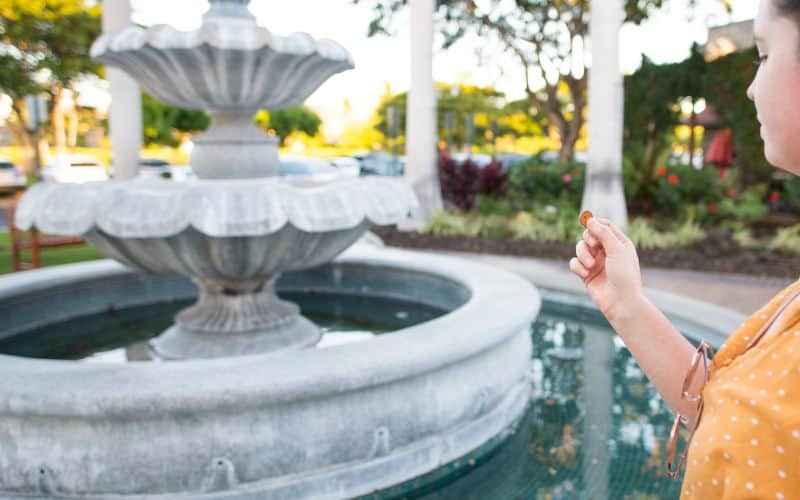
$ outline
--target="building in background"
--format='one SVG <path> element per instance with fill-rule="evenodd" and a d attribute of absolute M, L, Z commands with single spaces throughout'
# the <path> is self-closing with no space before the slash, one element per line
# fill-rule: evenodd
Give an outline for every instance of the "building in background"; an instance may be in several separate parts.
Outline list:
<path fill-rule="evenodd" d="M 747 20 L 710 28 L 708 32 L 708 40 L 705 47 L 705 57 L 708 62 L 734 52 L 746 50 L 751 48 L 755 45 L 753 33 L 753 20 Z"/>

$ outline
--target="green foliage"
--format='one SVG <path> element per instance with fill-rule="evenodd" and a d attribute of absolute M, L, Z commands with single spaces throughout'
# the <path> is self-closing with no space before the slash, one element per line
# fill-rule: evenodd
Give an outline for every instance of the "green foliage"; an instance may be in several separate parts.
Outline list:
<path fill-rule="evenodd" d="M 544 162 L 536 158 L 514 165 L 508 170 L 507 196 L 511 203 L 518 209 L 526 209 L 536 205 L 541 206 L 551 204 L 579 207 L 583 190 L 585 174 L 585 166 L 578 163 L 563 165 Z"/>
<path fill-rule="evenodd" d="M 509 53 L 516 55 L 523 69 L 529 103 L 543 116 L 547 116 L 558 132 L 561 142 L 560 163 L 566 163 L 571 157 L 583 127 L 588 79 L 585 58 L 577 56 L 573 43 L 588 36 L 591 1 L 587 0 L 564 1 L 536 0 L 510 2 L 503 0 L 437 0 L 435 20 L 447 48 L 469 33 L 496 39 L 504 45 Z M 374 18 L 369 25 L 369 36 L 388 33 L 394 14 L 406 6 L 409 0 L 353 0 L 355 4 L 366 3 L 373 5 Z M 665 0 L 626 0 L 624 6 L 627 21 L 638 23 L 646 19 L 653 10 L 662 6 Z M 536 90 L 531 84 L 533 78 L 544 82 L 544 87 Z M 581 64 L 586 70 L 578 77 L 572 69 Z M 728 0 L 719 0 L 726 5 Z"/>
<path fill-rule="evenodd" d="M 693 46 L 691 58 L 685 62 L 660 65 L 653 64 L 648 58 L 643 57 L 641 67 L 634 73 L 625 78 L 624 134 L 624 156 L 641 171 L 641 177 L 630 187 L 640 195 L 647 195 L 648 180 L 652 177 L 658 156 L 670 146 L 670 131 L 679 124 L 680 108 L 675 103 L 682 97 L 699 95 L 700 89 L 697 78 L 694 74 L 697 56 L 702 61 L 698 46 Z"/>
<path fill-rule="evenodd" d="M 800 213 L 800 178 L 795 175 L 789 175 L 791 176 L 780 183 L 781 193 L 781 198 L 788 209 L 793 212 Z"/>
<path fill-rule="evenodd" d="M 573 242 L 580 238 L 583 228 L 577 223 L 578 211 L 571 207 L 558 207 L 550 205 L 535 208 L 530 211 L 520 211 L 513 215 L 492 213 L 477 213 L 462 214 L 444 211 L 434 214 L 429 220 L 423 232 L 438 235 L 451 235 L 480 236 L 494 238 L 506 238 L 510 237 L 540 241 L 563 242 Z"/>
<path fill-rule="evenodd" d="M 523 137 L 533 135 L 542 135 L 547 125 L 546 119 L 531 109 L 527 99 L 504 104 L 504 94 L 491 87 L 481 87 L 470 85 L 453 86 L 441 83 L 437 84 L 440 95 L 437 101 L 437 135 L 457 147 L 464 147 L 468 141 L 467 123 L 469 115 L 473 114 L 474 126 L 470 144 L 480 147 L 484 147 L 492 143 L 493 137 L 491 122 L 496 120 L 498 136 Z M 389 108 L 393 106 L 397 114 L 396 135 L 400 144 L 405 144 L 407 91 L 402 93 L 386 95 L 379 105 L 374 118 L 375 128 L 385 137 L 390 137 Z M 452 117 L 452 129 L 448 135 L 447 125 L 448 116 Z"/>
<path fill-rule="evenodd" d="M 439 211 L 431 216 L 428 220 L 425 227 L 422 232 L 437 235 L 455 235 L 476 236 L 480 234 L 481 228 L 482 218 L 478 216 L 469 216 L 447 211 Z"/>
<path fill-rule="evenodd" d="M 180 143 L 178 133 L 192 133 L 204 130 L 210 125 L 210 117 L 205 112 L 197 110 L 186 110 L 169 105 L 152 97 L 143 92 L 142 101 L 143 140 L 145 145 L 162 145 L 174 147 Z"/>
<path fill-rule="evenodd" d="M 763 143 L 760 137 L 760 128 L 753 103 L 747 97 L 745 91 L 753 80 L 757 67 L 752 63 L 758 58 L 755 48 L 746 51 L 733 53 L 713 61 L 708 64 L 704 86 L 704 96 L 717 112 L 723 126 L 733 129 L 735 158 L 734 165 L 741 173 L 742 182 L 745 187 L 764 182 L 769 178 L 774 169 L 764 160 Z"/>
<path fill-rule="evenodd" d="M 767 214 L 767 208 L 764 204 L 764 200 L 767 190 L 767 184 L 759 184 L 750 187 L 741 192 L 738 196 L 724 199 L 719 203 L 719 216 L 738 221 L 746 222 L 758 220 Z"/>
<path fill-rule="evenodd" d="M 687 219 L 683 222 L 673 226 L 670 230 L 661 231 L 654 227 L 647 219 L 641 218 L 633 218 L 629 223 L 626 233 L 631 240 L 637 247 L 646 249 L 663 248 L 672 248 L 689 245 L 706 237 L 706 233 L 693 219 Z"/>
<path fill-rule="evenodd" d="M 584 229 L 576 222 L 578 218 L 578 211 L 571 207 L 557 207 L 550 205 L 543 207 L 536 208 L 531 211 L 520 211 L 510 220 L 508 224 L 514 237 L 539 241 L 562 242 L 567 243 L 579 241 Z"/>
<path fill-rule="evenodd" d="M 34 78 L 38 75 L 46 76 L 49 83 L 67 87 L 80 75 L 98 72 L 99 66 L 88 56 L 91 45 L 101 32 L 99 3 L 90 6 L 84 0 L 3 0 L 0 4 L 0 68 L 0 89 L 16 100 L 29 93 L 40 91 L 51 91 L 50 87 L 40 85 Z"/>
<path fill-rule="evenodd" d="M 319 131 L 322 121 L 319 116 L 306 106 L 301 105 L 296 107 L 275 111 L 260 110 L 255 117 L 256 124 L 265 131 L 272 131 L 279 137 L 281 146 L 287 138 L 294 132 L 303 132 L 309 136 L 315 136 Z"/>
<path fill-rule="evenodd" d="M 741 226 L 732 229 L 732 238 L 741 248 L 748 249 L 760 249 L 762 246 L 760 242 L 754 237 L 752 231 L 746 227 Z"/>
<path fill-rule="evenodd" d="M 780 229 L 772 240 L 768 243 L 768 249 L 772 250 L 783 251 L 794 253 L 800 253 L 800 224 L 797 224 L 790 227 Z"/>

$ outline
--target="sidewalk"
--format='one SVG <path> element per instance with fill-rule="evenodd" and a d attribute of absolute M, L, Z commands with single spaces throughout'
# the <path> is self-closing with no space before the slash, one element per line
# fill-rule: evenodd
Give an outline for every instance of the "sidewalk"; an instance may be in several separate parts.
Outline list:
<path fill-rule="evenodd" d="M 642 270 L 644 286 L 708 302 L 749 315 L 765 304 L 778 292 L 795 281 L 799 277 L 789 277 L 785 279 L 756 277 L 745 275 L 648 268 Z M 451 252 L 441 252 L 467 259 L 477 259 L 513 272 L 528 273 L 535 273 L 537 269 L 545 268 L 552 272 L 562 272 L 565 280 L 574 280 L 579 283 L 579 279 L 568 270 L 568 263 L 552 260 L 522 258 L 492 255 Z"/>

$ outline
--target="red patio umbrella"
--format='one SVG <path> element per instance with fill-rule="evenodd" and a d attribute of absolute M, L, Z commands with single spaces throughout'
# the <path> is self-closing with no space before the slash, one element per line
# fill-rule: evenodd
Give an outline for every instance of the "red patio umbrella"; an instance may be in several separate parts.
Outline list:
<path fill-rule="evenodd" d="M 731 128 L 723 128 L 715 133 L 707 150 L 705 156 L 705 162 L 713 164 L 723 169 L 728 167 L 732 164 L 733 158 L 733 132 Z"/>

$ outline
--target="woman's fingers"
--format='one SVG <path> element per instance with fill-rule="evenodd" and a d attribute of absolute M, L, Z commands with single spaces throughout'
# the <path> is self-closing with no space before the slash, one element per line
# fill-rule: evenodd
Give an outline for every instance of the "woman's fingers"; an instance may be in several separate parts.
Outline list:
<path fill-rule="evenodd" d="M 586 268 L 590 269 L 595 266 L 596 262 L 594 256 L 594 252 L 590 250 L 589 246 L 587 245 L 585 241 L 582 240 L 577 243 L 576 248 L 576 255 L 580 263 Z"/>
<path fill-rule="evenodd" d="M 583 280 L 585 280 L 589 275 L 589 270 L 581 264 L 577 257 L 573 257 L 569 262 L 569 267 L 571 271 Z"/>
<path fill-rule="evenodd" d="M 597 250 L 600 246 L 599 241 L 595 237 L 590 234 L 588 230 L 584 230 L 582 238 L 586 243 L 593 255 L 594 256 Z"/>
<path fill-rule="evenodd" d="M 589 221 L 587 229 L 592 236 L 598 239 L 606 253 L 610 257 L 621 254 L 624 248 L 625 240 L 621 241 L 617 235 L 612 231 L 611 226 L 607 223 L 600 222 L 598 219 L 593 218 Z"/>
<path fill-rule="evenodd" d="M 598 218 L 597 220 L 603 224 L 609 227 L 614 235 L 624 244 L 628 242 L 629 238 L 615 225 L 613 223 L 610 219 L 604 218 Z"/>

